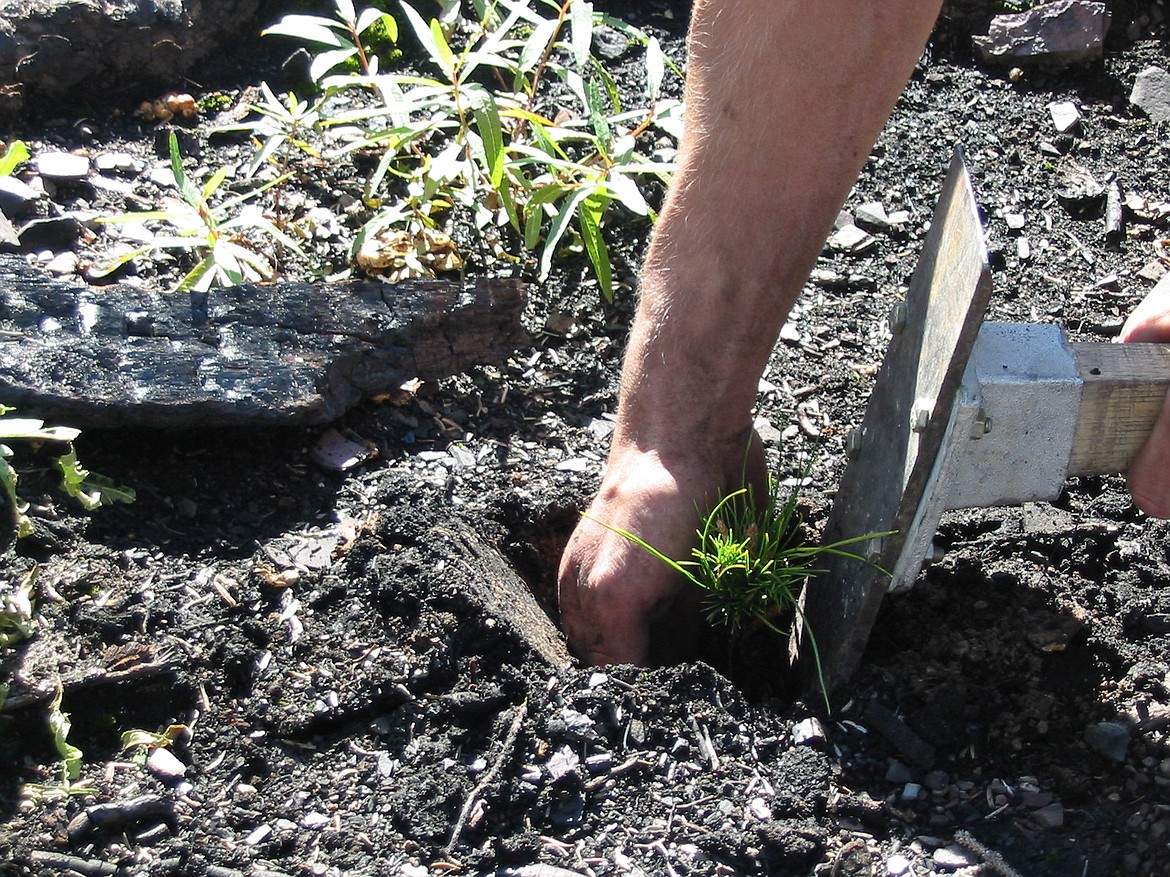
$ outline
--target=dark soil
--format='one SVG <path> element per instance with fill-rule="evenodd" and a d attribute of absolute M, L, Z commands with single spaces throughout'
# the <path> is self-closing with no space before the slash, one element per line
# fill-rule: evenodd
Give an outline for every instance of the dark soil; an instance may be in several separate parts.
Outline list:
<path fill-rule="evenodd" d="M 949 552 L 908 594 L 886 601 L 861 668 L 831 712 L 712 646 L 709 660 L 656 669 L 565 666 L 521 596 L 507 597 L 513 568 L 548 607 L 560 547 L 599 477 L 632 293 L 608 306 L 572 261 L 532 289 L 528 320 L 536 341 L 501 367 L 482 367 L 422 390 L 403 405 L 367 401 L 336 425 L 374 444 L 376 456 L 341 475 L 317 468 L 309 455 L 324 430 L 87 431 L 78 447 L 86 465 L 138 490 L 138 502 L 85 515 L 51 489 L 44 453 L 18 457 L 37 532 L 4 550 L 3 590 L 35 573 L 40 617 L 37 635 L 3 654 L 3 679 L 12 685 L 0 724 L 0 869 L 2 874 L 419 875 L 446 873 L 884 875 L 948 873 L 1076 877 L 1170 874 L 1170 621 L 1168 525 L 1138 513 L 1117 476 L 1073 482 L 1057 503 L 949 513 L 939 533 Z M 1137 72 L 1168 61 L 1159 3 L 1118 7 L 1105 60 L 1066 70 L 1027 69 L 1019 82 L 970 58 L 971 17 L 945 18 L 846 206 L 877 200 L 911 218 L 860 255 L 827 250 L 775 351 L 760 392 L 759 424 L 780 477 L 797 478 L 816 454 L 806 494 L 810 526 L 823 522 L 842 468 L 842 439 L 859 416 L 887 339 L 887 309 L 908 280 L 954 144 L 963 144 L 986 216 L 995 272 L 991 320 L 1059 322 L 1075 339 L 1109 341 L 1165 263 L 1170 187 L 1170 130 L 1150 123 L 1126 99 Z M 155 131 L 107 107 L 14 126 L 32 146 L 130 152 L 157 161 Z M 21 787 L 60 778 L 46 708 L 58 679 L 84 761 L 77 794 L 31 801 Z M 1107 238 L 1100 202 L 1070 206 L 1057 195 L 1074 163 L 1154 205 L 1129 210 L 1124 237 Z M 122 731 L 185 725 L 173 749 L 186 774 L 147 769 L 119 749 Z M 613 7 L 681 55 L 687 4 L 658 0 Z M 228 92 L 281 74 L 280 53 L 263 47 L 249 55 L 255 67 L 209 69 L 200 86 Z M 631 282 L 647 229 L 619 222 L 608 230 Z M 351 167 L 321 168 L 306 193 L 329 206 L 328 192 L 360 184 Z M 247 152 L 245 143 L 189 133 L 211 169 Z M 1047 106 L 1072 99 L 1085 117 L 1075 134 L 1056 135 Z"/>

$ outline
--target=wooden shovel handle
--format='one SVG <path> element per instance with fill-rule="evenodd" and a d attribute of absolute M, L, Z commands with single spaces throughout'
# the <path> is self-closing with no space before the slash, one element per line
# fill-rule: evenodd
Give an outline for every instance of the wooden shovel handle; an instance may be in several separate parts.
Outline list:
<path fill-rule="evenodd" d="M 1068 472 L 1070 476 L 1119 473 L 1127 470 L 1149 435 L 1161 409 L 1170 385 L 1170 345 L 1147 343 L 1118 344 L 1108 343 L 1069 343 L 1083 387 Z"/>

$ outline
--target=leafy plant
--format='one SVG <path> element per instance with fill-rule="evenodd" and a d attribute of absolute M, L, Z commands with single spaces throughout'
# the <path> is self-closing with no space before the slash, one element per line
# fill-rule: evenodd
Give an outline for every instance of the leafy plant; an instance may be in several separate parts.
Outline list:
<path fill-rule="evenodd" d="M 91 793 L 95 791 L 93 787 L 78 783 L 83 759 L 83 751 L 68 741 L 71 725 L 69 714 L 62 711 L 63 688 L 58 684 L 54 697 L 48 707 L 48 725 L 54 741 L 54 745 L 61 759 L 61 774 L 58 783 L 34 784 L 26 784 L 22 789 L 22 795 L 33 800 L 44 800 Z"/>
<path fill-rule="evenodd" d="M 784 616 L 800 616 L 799 596 L 808 579 L 823 571 L 817 568 L 818 560 L 826 554 L 845 556 L 864 562 L 868 560 L 846 549 L 882 534 L 869 534 L 818 546 L 803 541 L 797 508 L 799 495 L 797 486 L 783 496 L 772 478 L 765 502 L 756 503 L 751 488 L 743 488 L 723 496 L 706 515 L 700 514 L 701 523 L 696 532 L 697 540 L 689 559 L 679 560 L 668 556 L 635 534 L 589 517 L 649 553 L 705 593 L 704 610 L 709 622 L 728 627 L 733 634 L 755 621 L 783 637 L 789 634 L 776 623 Z M 820 677 L 820 654 L 813 631 L 807 630 Z M 821 676 L 821 692 L 826 689 Z"/>
<path fill-rule="evenodd" d="M 223 167 L 211 175 L 201 188 L 196 187 L 184 170 L 175 133 L 171 132 L 169 140 L 170 163 L 180 197 L 161 210 L 136 212 L 100 218 L 99 221 L 112 224 L 156 220 L 166 223 L 173 230 L 172 234 L 158 236 L 145 245 L 118 256 L 102 266 L 103 273 L 111 273 L 126 262 L 154 251 L 174 249 L 194 252 L 200 260 L 177 285 L 176 291 L 205 290 L 217 285 L 231 285 L 272 278 L 274 265 L 253 249 L 248 238 L 249 233 L 265 236 L 291 251 L 303 256 L 298 244 L 265 216 L 258 206 L 247 203 L 268 189 L 285 181 L 289 175 L 285 174 L 247 192 L 216 202 L 215 197 L 226 181 L 229 171 Z"/>
<path fill-rule="evenodd" d="M 348 0 L 337 0 L 336 19 L 291 15 L 267 31 L 327 47 L 314 60 L 310 70 L 327 97 L 355 86 L 373 91 L 374 105 L 332 115 L 320 101 L 317 122 L 323 130 L 343 127 L 351 138 L 340 151 L 374 151 L 381 156 L 363 191 L 365 204 L 379 211 L 363 228 L 354 244 L 354 255 L 370 239 L 393 227 L 412 235 L 437 225 L 439 215 L 454 207 L 466 211 L 501 258 L 511 258 L 496 228 L 511 227 L 515 242 L 538 254 L 538 274 L 544 278 L 566 239 L 585 252 L 605 296 L 613 299 L 613 276 L 603 230 L 612 205 L 651 220 L 654 215 L 637 182 L 650 175 L 666 182 L 673 167 L 651 159 L 640 150 L 641 140 L 653 127 L 677 137 L 681 118 L 679 103 L 662 99 L 662 84 L 669 64 L 656 40 L 579 0 L 472 0 L 466 21 L 444 15 L 427 21 L 408 2 L 401 5 L 405 24 L 436 73 L 430 76 L 380 72 L 361 44 L 362 28 L 380 20 L 378 10 L 355 11 Z M 594 27 L 606 24 L 646 48 L 646 109 L 623 109 L 616 86 L 592 52 Z M 551 78 L 562 83 L 560 102 L 572 105 L 542 111 Z M 325 75 L 355 56 L 364 74 Z M 273 152 L 267 137 L 259 149 Z M 280 113 L 256 109 L 273 119 Z M 445 4 L 449 13 L 460 4 Z"/>
<path fill-rule="evenodd" d="M 335 0 L 335 14 L 333 18 L 318 15 L 290 14 L 262 32 L 263 35 L 275 35 L 289 37 L 323 48 L 313 59 L 309 73 L 314 82 L 320 81 L 326 74 L 351 61 L 356 61 L 362 75 L 372 75 L 378 72 L 378 57 L 369 51 L 370 37 L 393 44 L 399 39 L 397 21 L 390 15 L 377 8 L 365 8 L 358 14 L 352 0 Z"/>
<path fill-rule="evenodd" d="M 287 150 L 290 145 L 312 157 L 319 157 L 319 152 L 304 138 L 307 131 L 318 128 L 321 121 L 321 102 L 313 104 L 298 98 L 294 92 L 287 92 L 282 99 L 273 92 L 266 82 L 260 82 L 262 98 L 260 102 L 250 105 L 250 109 L 259 114 L 259 119 L 240 125 L 221 127 L 217 131 L 243 130 L 250 131 L 256 139 L 258 146 L 245 173 L 250 178 L 264 163 L 282 156 L 277 165 L 277 173 L 282 176 L 288 172 Z"/>
<path fill-rule="evenodd" d="M 57 442 L 68 445 L 67 452 L 57 457 L 56 466 L 60 472 L 62 488 L 89 510 L 116 502 L 133 502 L 136 493 L 130 488 L 116 486 L 106 477 L 86 470 L 80 465 L 73 443 L 81 431 L 70 427 L 46 427 L 41 419 L 6 416 L 15 409 L 0 404 L 0 481 L 13 514 L 17 537 L 21 538 L 32 533 L 32 525 L 26 514 L 28 505 L 19 498 L 17 491 L 18 475 L 9 462 L 14 452 L 6 442 L 21 441 L 34 443 Z"/>
<path fill-rule="evenodd" d="M 30 152 L 26 144 L 19 139 L 8 143 L 6 147 L 0 152 L 0 176 L 10 176 L 19 165 L 30 158 Z"/>
<path fill-rule="evenodd" d="M 37 624 L 33 602 L 33 590 L 37 571 L 36 567 L 26 574 L 14 590 L 4 593 L 0 602 L 0 649 L 4 649 L 32 636 Z M 4 699 L 0 697 L 0 705 Z"/>

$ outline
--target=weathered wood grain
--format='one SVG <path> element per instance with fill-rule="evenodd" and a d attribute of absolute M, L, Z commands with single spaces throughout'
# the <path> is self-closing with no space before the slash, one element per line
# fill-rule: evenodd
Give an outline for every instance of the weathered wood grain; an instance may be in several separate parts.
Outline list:
<path fill-rule="evenodd" d="M 364 397 L 394 389 L 410 378 L 433 380 L 459 372 L 474 364 L 498 362 L 529 341 L 520 321 L 526 292 L 517 280 L 483 280 L 468 284 L 445 281 L 248 284 L 201 293 L 154 293 L 126 286 L 80 287 L 49 279 L 19 258 L 0 257 L 0 402 L 38 416 L 84 428 L 129 425 L 175 428 L 212 425 L 307 424 L 333 421 Z"/>

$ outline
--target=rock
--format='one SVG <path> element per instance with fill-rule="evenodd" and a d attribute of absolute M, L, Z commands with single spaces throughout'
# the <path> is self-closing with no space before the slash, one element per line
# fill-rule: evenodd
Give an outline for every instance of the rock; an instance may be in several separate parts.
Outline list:
<path fill-rule="evenodd" d="M 18 110 L 34 99 L 77 99 L 84 95 L 103 96 L 114 86 L 121 91 L 173 83 L 196 61 L 214 51 L 223 51 L 230 38 L 254 30 L 253 23 L 259 5 L 258 0 L 126 0 L 115 3 L 96 3 L 91 0 L 40 0 L 35 3 L 0 3 L 0 90 L 6 98 L 6 109 Z"/>
<path fill-rule="evenodd" d="M 14 252 L 20 248 L 19 238 L 17 233 L 10 220 L 0 211 L 0 251 L 7 252 Z"/>
<path fill-rule="evenodd" d="M 1050 3 L 1045 3 L 1025 12 L 995 16 L 992 20 L 986 37 L 973 37 L 974 42 L 985 60 L 1016 64 L 1027 62 L 1041 62 L 1066 65 L 1101 57 L 1110 17 L 1105 3 L 1082 0 L 1057 0 Z"/>
<path fill-rule="evenodd" d="M 72 251 L 66 250 L 55 255 L 44 267 L 47 272 L 55 276 L 61 277 L 71 275 L 76 273 L 79 265 L 79 258 L 78 254 Z"/>
<path fill-rule="evenodd" d="M 20 228 L 18 236 L 21 248 L 26 251 L 61 250 L 72 248 L 76 244 L 82 228 L 76 218 L 67 216 L 31 220 Z"/>
<path fill-rule="evenodd" d="M 47 179 L 66 182 L 73 182 L 84 180 L 90 173 L 90 162 L 88 157 L 67 152 L 54 151 L 42 153 L 36 157 L 35 164 L 40 175 Z"/>
<path fill-rule="evenodd" d="M 971 852 L 957 845 L 943 846 L 933 852 L 932 859 L 933 865 L 938 870 L 951 872 L 970 867 L 978 863 L 976 856 Z"/>
<path fill-rule="evenodd" d="M 1088 725 L 1085 730 L 1084 737 L 1086 744 L 1091 748 L 1116 763 L 1125 763 L 1130 735 L 1129 728 L 1115 722 L 1101 722 Z"/>
<path fill-rule="evenodd" d="M 858 226 L 852 223 L 842 227 L 833 233 L 829 240 L 829 246 L 851 254 L 862 254 L 873 248 L 876 244 L 876 240 L 867 232 Z"/>
<path fill-rule="evenodd" d="M 525 296 L 522 284 L 491 279 L 472 284 L 436 281 L 389 284 L 368 281 L 247 285 L 186 294 L 158 293 L 116 284 L 96 290 L 49 278 L 17 257 L 0 257 L 0 328 L 19 337 L 0 347 L 0 398 L 28 413 L 83 426 L 149 425 L 159 427 L 329 423 L 365 396 L 394 391 L 410 378 L 429 380 L 461 371 L 473 363 L 497 361 L 529 341 L 519 321 Z M 46 244 L 36 249 L 64 249 Z"/>
<path fill-rule="evenodd" d="M 797 723 L 792 728 L 793 743 L 798 746 L 815 745 L 825 742 L 826 738 L 825 731 L 819 720 L 814 717 L 809 717 Z"/>
<path fill-rule="evenodd" d="M 172 783 L 185 777 L 186 767 L 169 749 L 160 747 L 152 750 L 146 761 L 146 769 L 153 775 L 167 783 Z"/>
<path fill-rule="evenodd" d="M 15 219 L 34 213 L 36 203 L 41 199 L 41 193 L 14 176 L 2 176 L 0 180 L 0 209 L 8 218 Z"/>
<path fill-rule="evenodd" d="M 913 772 L 903 763 L 895 759 L 891 759 L 888 766 L 885 776 L 885 780 L 893 784 L 905 784 L 913 781 Z"/>
<path fill-rule="evenodd" d="M 1058 828 L 1062 826 L 1064 821 L 1063 816 L 1063 806 L 1057 802 L 1042 807 L 1037 809 L 1031 813 L 1031 819 L 1042 829 Z"/>
<path fill-rule="evenodd" d="M 886 861 L 886 873 L 891 877 L 899 877 L 910 872 L 913 862 L 907 857 L 900 854 L 896 854 L 889 857 Z"/>
<path fill-rule="evenodd" d="M 1073 213 L 1087 212 L 1099 208 L 1106 196 L 1107 186 L 1095 178 L 1091 171 L 1074 161 L 1067 161 L 1060 169 L 1061 186 L 1056 192 L 1057 199 Z"/>
<path fill-rule="evenodd" d="M 1156 122 L 1170 121 L 1170 73 L 1158 66 L 1150 66 L 1137 75 L 1129 99 L 1132 104 L 1142 110 L 1152 120 Z"/>
<path fill-rule="evenodd" d="M 864 228 L 880 231 L 889 231 L 893 226 L 890 218 L 881 202 L 875 201 L 860 205 L 855 212 L 854 217 L 856 224 Z"/>
<path fill-rule="evenodd" d="M 99 173 L 108 174 L 112 173 L 130 176 L 135 176 L 143 171 L 145 165 L 133 156 L 127 153 L 101 153 L 94 158 L 94 167 Z"/>
<path fill-rule="evenodd" d="M 1066 134 L 1071 132 L 1079 126 L 1081 119 L 1081 114 L 1076 104 L 1070 101 L 1049 103 L 1048 109 L 1057 133 Z"/>

